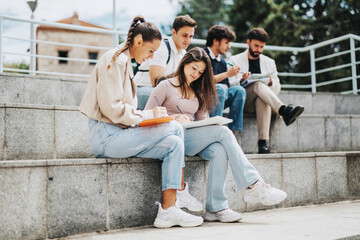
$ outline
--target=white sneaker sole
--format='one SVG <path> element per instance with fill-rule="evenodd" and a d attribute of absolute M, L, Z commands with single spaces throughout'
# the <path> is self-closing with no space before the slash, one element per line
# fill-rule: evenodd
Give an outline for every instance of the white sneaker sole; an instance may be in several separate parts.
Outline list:
<path fill-rule="evenodd" d="M 203 223 L 203 219 L 202 218 L 197 221 L 189 222 L 182 222 L 181 220 L 177 219 L 173 219 L 169 221 L 168 220 L 164 220 L 157 218 L 156 217 L 154 224 L 155 227 L 158 228 L 169 228 L 174 226 L 189 227 L 195 227 L 200 225 Z"/>
<path fill-rule="evenodd" d="M 270 206 L 279 204 L 280 203 L 286 199 L 287 195 L 285 192 L 285 195 L 281 196 L 273 201 L 270 202 L 265 199 L 260 199 L 247 195 L 244 196 L 244 201 L 248 203 L 257 204 L 255 203 L 260 203 L 266 206 Z"/>
<path fill-rule="evenodd" d="M 236 217 L 237 218 L 228 219 L 222 218 L 218 216 L 212 216 L 212 215 L 210 216 L 205 214 L 204 219 L 206 221 L 210 222 L 219 221 L 225 223 L 235 222 L 241 220 L 242 218 L 242 216 Z"/>

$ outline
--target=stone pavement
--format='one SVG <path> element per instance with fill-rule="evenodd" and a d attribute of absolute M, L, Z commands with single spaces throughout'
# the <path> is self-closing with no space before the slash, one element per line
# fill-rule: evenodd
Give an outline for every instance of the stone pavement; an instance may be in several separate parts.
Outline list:
<path fill-rule="evenodd" d="M 92 233 L 73 236 L 60 239 L 65 240 L 167 240 L 221 240 L 244 239 L 248 240 L 267 239 L 277 239 L 296 240 L 294 239 L 318 240 L 327 239 L 360 240 L 360 200 L 354 201 L 339 202 L 328 204 L 260 211 L 244 213 L 243 218 L 240 222 L 232 223 L 213 223 L 205 222 L 202 226 L 193 228 L 185 228 L 175 227 L 167 229 L 157 229 L 153 227 L 145 227 L 117 230 L 99 233 Z"/>

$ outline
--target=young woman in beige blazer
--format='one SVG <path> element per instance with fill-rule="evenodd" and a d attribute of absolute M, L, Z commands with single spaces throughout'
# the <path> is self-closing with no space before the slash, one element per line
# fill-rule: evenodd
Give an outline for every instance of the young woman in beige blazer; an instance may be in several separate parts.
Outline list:
<path fill-rule="evenodd" d="M 131 59 L 135 59 L 139 63 L 153 57 L 155 51 L 159 48 L 162 37 L 157 27 L 151 23 L 144 20 L 142 16 L 134 17 L 128 33 L 127 41 L 116 48 L 109 51 L 100 58 L 93 71 L 80 105 L 80 111 L 89 118 L 90 136 L 90 142 L 91 148 L 96 157 L 124 158 L 131 157 L 153 158 L 162 160 L 162 179 L 163 201 L 154 224 L 157 227 L 170 227 L 175 225 L 186 226 L 197 226 L 202 224 L 203 219 L 185 212 L 179 208 L 175 207 L 175 201 L 182 202 L 182 206 L 186 205 L 191 210 L 201 210 L 203 206 L 199 209 L 199 202 L 190 195 L 183 182 L 184 154 L 183 128 L 176 120 L 153 127 L 134 127 L 146 118 L 167 116 L 166 108 L 157 106 L 150 110 L 141 111 L 137 110 L 136 87 L 132 80 L 133 74 Z"/>

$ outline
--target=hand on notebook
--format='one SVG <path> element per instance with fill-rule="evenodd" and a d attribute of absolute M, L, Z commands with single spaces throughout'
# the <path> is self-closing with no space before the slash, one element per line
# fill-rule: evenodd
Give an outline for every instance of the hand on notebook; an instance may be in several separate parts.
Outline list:
<path fill-rule="evenodd" d="M 158 106 L 154 108 L 153 109 L 154 118 L 166 117 L 168 116 L 167 111 L 165 107 L 160 107 Z"/>

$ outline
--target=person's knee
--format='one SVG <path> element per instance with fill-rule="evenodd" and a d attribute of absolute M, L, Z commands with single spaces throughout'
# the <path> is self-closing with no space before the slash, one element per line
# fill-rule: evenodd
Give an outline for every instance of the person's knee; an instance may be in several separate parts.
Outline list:
<path fill-rule="evenodd" d="M 233 137 L 233 134 L 231 130 L 227 127 L 223 126 L 219 126 L 218 130 L 218 134 L 220 139 L 227 139 Z"/>
<path fill-rule="evenodd" d="M 184 130 L 182 126 L 182 124 L 177 121 L 173 120 L 175 121 L 170 121 L 169 123 L 169 127 L 173 128 L 174 130 L 174 134 L 182 139 L 184 139 Z"/>
<path fill-rule="evenodd" d="M 205 159 L 208 160 L 221 159 L 225 161 L 226 159 L 226 152 L 222 144 L 218 142 L 214 142 L 202 151 L 199 154 L 200 157 Z"/>
<path fill-rule="evenodd" d="M 225 97 L 227 92 L 227 86 L 223 84 L 216 84 L 216 88 L 217 94 L 219 98 L 221 97 Z"/>
<path fill-rule="evenodd" d="M 238 90 L 243 98 L 246 98 L 246 91 L 244 87 L 240 86 L 239 85 Z"/>
<path fill-rule="evenodd" d="M 266 88 L 268 88 L 270 87 L 265 84 L 259 81 L 258 81 L 254 83 L 254 91 L 256 94 L 257 95 L 261 94 L 262 92 L 266 90 Z"/>
<path fill-rule="evenodd" d="M 236 98 L 241 99 L 246 99 L 246 92 L 245 88 L 244 88 L 241 86 L 236 86 L 232 87 L 235 89 L 235 94 Z"/>
<path fill-rule="evenodd" d="M 182 138 L 178 136 L 174 135 L 171 135 L 166 138 L 166 142 L 169 147 L 169 153 L 174 152 L 176 152 L 176 154 L 180 154 L 184 155 L 184 142 Z"/>

